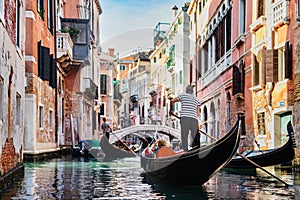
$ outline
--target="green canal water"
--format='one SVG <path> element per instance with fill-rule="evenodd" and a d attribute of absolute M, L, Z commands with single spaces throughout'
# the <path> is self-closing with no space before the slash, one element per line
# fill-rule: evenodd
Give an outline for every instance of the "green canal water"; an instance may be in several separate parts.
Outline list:
<path fill-rule="evenodd" d="M 169 183 L 160 184 L 148 182 L 144 176 L 140 165 L 139 158 L 128 158 L 119 160 L 112 162 L 103 162 L 92 160 L 73 159 L 69 157 L 64 157 L 47 161 L 31 163 L 25 163 L 24 175 L 18 179 L 6 189 L 0 193 L 0 199 L 6 200 L 10 199 L 17 200 L 26 199 L 30 200 L 37 199 L 73 199 L 77 200 L 96 199 L 131 199 L 180 199 L 184 200 L 193 199 L 244 199 L 265 200 L 300 199 L 300 177 L 299 172 L 295 172 L 291 170 L 275 170 L 272 168 L 265 168 L 291 186 L 287 187 L 262 171 L 242 173 L 231 172 L 223 170 L 218 173 L 202 186 L 198 185 L 176 185 Z"/>

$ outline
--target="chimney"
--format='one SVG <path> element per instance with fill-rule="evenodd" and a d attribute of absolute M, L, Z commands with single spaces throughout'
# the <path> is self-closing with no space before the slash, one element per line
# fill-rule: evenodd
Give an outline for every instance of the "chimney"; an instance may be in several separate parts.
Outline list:
<path fill-rule="evenodd" d="M 108 48 L 108 55 L 114 57 L 115 56 L 114 53 L 115 49 L 113 48 Z"/>
<path fill-rule="evenodd" d="M 176 4 L 172 9 L 174 12 L 174 17 L 178 16 L 177 15 L 178 6 L 177 8 Z"/>

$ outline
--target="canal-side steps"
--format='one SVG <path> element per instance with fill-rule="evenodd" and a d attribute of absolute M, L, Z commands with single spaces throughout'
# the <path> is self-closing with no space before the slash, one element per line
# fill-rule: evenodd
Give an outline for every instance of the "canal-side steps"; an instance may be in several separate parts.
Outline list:
<path fill-rule="evenodd" d="M 62 155 L 71 155 L 72 148 L 70 147 L 72 146 L 65 146 L 57 148 L 53 149 L 49 149 L 36 151 L 24 151 L 23 154 L 23 158 L 24 162 L 30 162 L 41 161 L 54 158 L 57 158 Z"/>

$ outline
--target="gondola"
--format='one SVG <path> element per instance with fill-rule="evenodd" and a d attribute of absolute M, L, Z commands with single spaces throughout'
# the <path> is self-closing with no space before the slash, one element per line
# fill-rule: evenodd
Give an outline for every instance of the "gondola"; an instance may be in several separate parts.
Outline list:
<path fill-rule="evenodd" d="M 219 140 L 212 143 L 204 147 L 197 147 L 190 150 L 181 154 L 177 154 L 172 156 L 155 158 L 147 157 L 144 150 L 142 154 L 140 155 L 141 165 L 143 172 L 142 174 L 145 176 L 146 180 L 159 182 L 186 183 L 192 183 L 203 184 L 206 182 L 216 173 L 232 159 L 236 152 L 239 144 L 240 138 L 241 120 L 237 120 L 237 121 L 230 131 L 223 137 Z"/>
<path fill-rule="evenodd" d="M 89 140 L 83 140 L 79 141 L 79 144 L 72 149 L 72 153 L 73 157 L 79 157 L 92 158 L 101 159 L 104 157 L 104 153 L 101 148 L 100 143 L 98 140 L 91 139 Z"/>
<path fill-rule="evenodd" d="M 138 157 L 140 149 L 144 149 L 148 144 L 147 140 L 145 138 L 142 144 L 135 150 L 132 150 L 128 149 L 128 146 L 124 146 L 127 148 L 123 149 L 122 149 L 118 146 L 114 144 L 111 144 L 106 137 L 103 136 L 100 141 L 100 145 L 105 155 L 104 158 L 105 161 L 110 161 L 114 160 L 119 159 L 130 157 Z"/>
<path fill-rule="evenodd" d="M 247 151 L 242 154 L 257 164 L 261 167 L 265 167 L 270 166 L 283 164 L 291 162 L 294 159 L 295 155 L 295 150 L 294 152 L 295 144 L 294 133 L 291 125 L 289 122 L 288 127 L 288 136 L 289 138 L 287 142 L 282 146 L 274 149 L 266 150 L 261 150 Z M 238 169 L 251 169 L 256 168 L 256 166 L 240 156 L 236 156 L 225 166 L 225 168 Z"/>

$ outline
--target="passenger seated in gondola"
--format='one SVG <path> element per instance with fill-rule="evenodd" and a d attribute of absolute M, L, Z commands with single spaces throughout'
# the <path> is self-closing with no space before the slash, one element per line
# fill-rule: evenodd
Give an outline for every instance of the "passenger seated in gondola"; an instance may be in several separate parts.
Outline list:
<path fill-rule="evenodd" d="M 170 147 L 167 145 L 167 141 L 165 139 L 161 138 L 162 139 L 157 140 L 154 145 L 153 144 L 152 150 L 155 154 L 156 156 L 154 157 L 163 157 L 170 156 L 183 153 L 184 152 L 183 150 L 175 151 Z"/>

